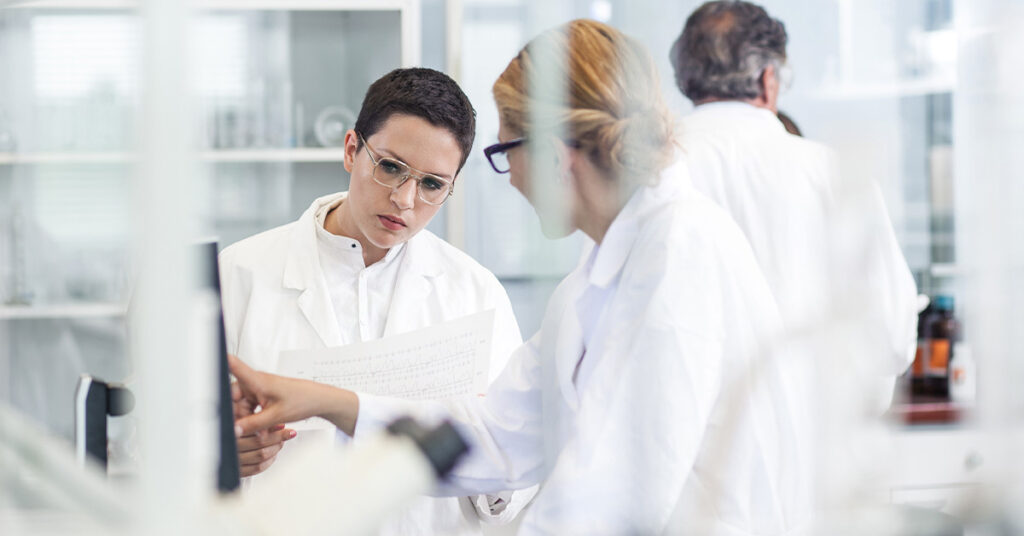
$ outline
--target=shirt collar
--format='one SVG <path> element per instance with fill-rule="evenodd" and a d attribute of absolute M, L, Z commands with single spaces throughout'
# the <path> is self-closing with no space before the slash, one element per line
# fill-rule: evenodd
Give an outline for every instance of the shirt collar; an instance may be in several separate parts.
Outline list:
<path fill-rule="evenodd" d="M 328 198 L 318 206 L 316 206 L 314 216 L 316 232 L 321 244 L 325 243 L 332 247 L 340 246 L 339 249 L 347 252 L 358 253 L 361 259 L 363 250 L 362 246 L 356 239 L 346 236 L 333 234 L 326 230 L 325 226 L 327 213 L 342 204 L 347 198 L 347 193 L 341 196 Z M 374 265 L 385 266 L 393 262 L 404 248 L 405 243 L 401 243 L 389 249 L 384 258 Z"/>
<path fill-rule="evenodd" d="M 322 221 L 318 221 L 317 214 L 325 206 L 331 207 L 341 203 L 347 196 L 347 191 L 324 196 L 315 200 L 299 219 L 291 232 L 289 249 L 282 279 L 282 283 L 285 288 L 302 290 L 315 286 L 322 278 L 319 274 L 319 265 L 316 227 L 322 225 Z M 405 247 L 404 243 L 401 248 L 393 247 L 385 258 L 395 259 Z M 414 241 L 425 231 L 421 231 L 409 241 Z"/>

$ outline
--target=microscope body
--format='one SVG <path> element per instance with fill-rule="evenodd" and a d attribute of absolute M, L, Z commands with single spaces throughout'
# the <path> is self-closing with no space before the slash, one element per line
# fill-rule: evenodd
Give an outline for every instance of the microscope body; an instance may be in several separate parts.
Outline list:
<path fill-rule="evenodd" d="M 79 380 L 75 396 L 75 448 L 77 461 L 84 466 L 87 456 L 105 469 L 107 465 L 108 439 L 107 416 L 124 416 L 134 408 L 134 398 L 131 392 L 122 385 L 103 381 L 84 373 Z"/>

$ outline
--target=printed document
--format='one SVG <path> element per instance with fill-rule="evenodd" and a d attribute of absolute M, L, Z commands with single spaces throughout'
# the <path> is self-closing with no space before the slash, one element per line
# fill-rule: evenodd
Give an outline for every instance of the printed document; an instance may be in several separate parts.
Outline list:
<path fill-rule="evenodd" d="M 438 400 L 486 392 L 488 381 L 489 361 L 494 312 L 490 310 L 412 332 L 387 337 L 382 339 L 351 344 L 341 347 L 281 352 L 277 371 L 282 375 L 311 380 L 359 392 L 416 400 Z M 321 427 L 325 421 L 313 419 L 296 424 L 297 428 Z"/>

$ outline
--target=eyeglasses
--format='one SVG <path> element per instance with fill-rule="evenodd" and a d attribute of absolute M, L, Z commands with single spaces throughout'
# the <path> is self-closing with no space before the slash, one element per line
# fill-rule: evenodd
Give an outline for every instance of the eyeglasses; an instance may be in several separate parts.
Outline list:
<path fill-rule="evenodd" d="M 498 173 L 508 173 L 510 170 L 507 154 L 508 151 L 523 144 L 527 138 L 520 137 L 507 142 L 499 143 L 484 148 L 484 153 L 488 161 L 494 170 Z"/>
<path fill-rule="evenodd" d="M 418 171 L 401 161 L 393 158 L 380 156 L 367 142 L 363 136 L 359 134 L 360 139 L 367 149 L 367 153 L 374 165 L 372 177 L 374 181 L 382 186 L 394 189 L 401 187 L 408 179 L 413 178 L 417 184 L 417 191 L 419 199 L 430 205 L 441 205 L 453 194 L 454 188 L 451 182 L 435 175 Z"/>

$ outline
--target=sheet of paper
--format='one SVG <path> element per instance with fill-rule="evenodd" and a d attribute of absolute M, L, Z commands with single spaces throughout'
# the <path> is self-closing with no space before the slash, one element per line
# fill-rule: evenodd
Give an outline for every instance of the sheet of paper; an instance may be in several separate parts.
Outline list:
<path fill-rule="evenodd" d="M 494 312 L 490 310 L 415 331 L 372 341 L 350 344 L 342 347 L 281 352 L 277 371 L 282 375 L 311 380 L 359 392 L 417 400 L 437 400 L 485 392 L 488 384 L 489 361 Z M 295 424 L 298 428 L 321 427 L 324 421 L 316 419 Z"/>

